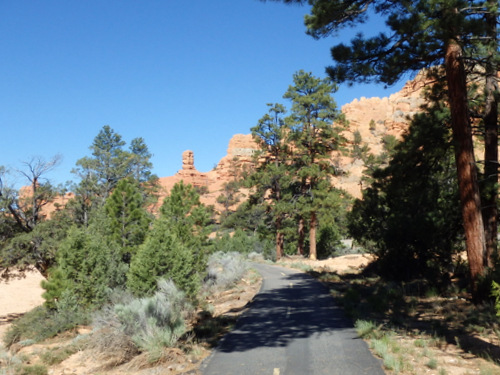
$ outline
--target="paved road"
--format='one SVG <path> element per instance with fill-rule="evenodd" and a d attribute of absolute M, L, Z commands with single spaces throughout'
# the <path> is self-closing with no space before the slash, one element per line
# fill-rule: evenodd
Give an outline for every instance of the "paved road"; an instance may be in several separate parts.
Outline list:
<path fill-rule="evenodd" d="M 327 289 L 307 274 L 279 267 L 257 264 L 253 266 L 263 275 L 263 284 L 261 290 L 247 312 L 239 319 L 235 329 L 226 336 L 215 351 L 202 365 L 203 375 L 314 375 L 318 374 L 339 375 L 380 375 L 384 374 L 379 361 L 372 356 L 363 340 L 359 339 L 350 321 L 345 318 L 340 308 L 336 306 Z"/>

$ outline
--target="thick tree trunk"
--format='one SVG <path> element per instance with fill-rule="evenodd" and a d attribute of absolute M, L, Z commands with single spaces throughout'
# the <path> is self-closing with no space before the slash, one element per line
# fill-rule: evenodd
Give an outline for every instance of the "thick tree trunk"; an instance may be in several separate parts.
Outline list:
<path fill-rule="evenodd" d="M 462 49 L 456 40 L 450 40 L 446 47 L 445 65 L 451 114 L 451 118 L 456 160 L 457 173 L 464 229 L 465 230 L 466 246 L 474 300 L 478 302 L 478 279 L 484 273 L 483 258 L 485 251 L 485 238 L 481 210 L 481 205 L 472 138 L 472 133 L 468 109 L 467 92 L 465 74 L 462 56 Z"/>
<path fill-rule="evenodd" d="M 298 240 L 297 251 L 297 255 L 303 255 L 304 253 L 305 232 L 304 227 L 304 221 L 303 217 L 299 217 L 298 228 Z"/>
<path fill-rule="evenodd" d="M 316 238 L 317 220 L 317 216 L 315 211 L 311 212 L 310 233 L 309 241 L 310 239 L 309 254 L 309 259 L 313 260 L 317 260 L 317 255 Z"/>
<path fill-rule="evenodd" d="M 493 267 L 493 258 L 497 252 L 497 222 L 498 210 L 497 206 L 498 192 L 498 103 L 497 96 L 498 92 L 497 73 L 495 58 L 498 53 L 497 31 L 496 14 L 490 13 L 485 16 L 488 30 L 489 44 L 488 59 L 485 69 L 485 95 L 486 99 L 484 116 L 485 138 L 485 165 L 484 169 L 485 175 L 485 185 L 483 197 L 484 201 L 483 218 L 485 228 L 486 248 L 483 261 L 485 266 Z"/>

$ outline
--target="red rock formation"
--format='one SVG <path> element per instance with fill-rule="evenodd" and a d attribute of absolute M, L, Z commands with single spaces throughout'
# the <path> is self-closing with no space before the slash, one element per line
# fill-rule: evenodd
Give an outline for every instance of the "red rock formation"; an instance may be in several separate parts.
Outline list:
<path fill-rule="evenodd" d="M 213 170 L 206 173 L 199 172 L 195 167 L 194 162 L 194 153 L 188 150 L 182 153 L 182 169 L 177 172 L 174 176 L 160 178 L 159 181 L 163 191 L 160 199 L 164 198 L 175 184 L 182 181 L 186 184 L 190 184 L 199 189 L 201 193 L 200 200 L 205 204 L 215 206 L 216 210 L 222 209 L 217 203 L 217 197 L 221 194 L 224 184 L 238 179 L 243 169 L 252 166 L 252 155 L 258 148 L 250 135 L 237 134 L 230 139 L 226 156 L 224 156 Z"/>
<path fill-rule="evenodd" d="M 421 93 L 425 83 L 422 72 L 412 81 L 407 82 L 401 91 L 384 98 L 367 98 L 363 97 L 343 106 L 341 110 L 350 124 L 345 135 L 349 140 L 353 140 L 353 135 L 357 130 L 361 135 L 362 141 L 368 145 L 371 153 L 378 154 L 383 151 L 383 135 L 390 134 L 399 138 L 408 126 L 410 117 L 419 111 L 419 107 L 424 103 Z M 182 181 L 186 184 L 190 184 L 199 189 L 201 193 L 201 201 L 206 204 L 213 205 L 218 209 L 222 209 L 216 202 L 217 198 L 221 193 L 225 184 L 239 178 L 243 170 L 252 166 L 253 161 L 252 157 L 258 148 L 252 138 L 251 134 L 236 134 L 230 139 L 227 151 L 227 155 L 223 157 L 212 171 L 203 173 L 196 170 L 194 160 L 194 153 L 188 150 L 182 153 L 182 167 L 175 175 L 160 178 L 159 182 L 162 188 L 161 201 L 176 183 Z M 355 197 L 361 197 L 360 183 L 364 166 L 362 160 L 355 160 L 337 153 L 332 155 L 334 162 L 345 174 L 339 177 L 334 178 L 333 185 L 345 190 Z M 57 210 L 57 204 L 64 205 L 72 195 L 66 195 L 50 206 L 49 211 Z"/>
<path fill-rule="evenodd" d="M 414 80 L 407 82 L 401 91 L 384 98 L 361 98 L 345 105 L 340 109 L 349 123 L 345 136 L 352 141 L 357 130 L 362 138 L 362 142 L 368 145 L 371 153 L 378 155 L 384 150 L 383 141 L 384 135 L 392 135 L 400 139 L 403 133 L 407 129 L 412 117 L 419 112 L 420 108 L 425 102 L 422 95 L 426 83 L 424 74 L 420 73 Z M 363 161 L 336 154 L 335 159 L 341 170 L 347 173 L 333 180 L 334 185 L 345 190 L 355 197 L 361 197 L 361 179 L 364 168 Z"/>
<path fill-rule="evenodd" d="M 345 134 L 348 139 L 353 140 L 353 135 L 357 130 L 361 135 L 362 141 L 368 144 L 371 153 L 378 154 L 383 151 L 383 136 L 387 134 L 395 135 L 398 139 L 407 128 L 411 117 L 418 112 L 424 101 L 421 95 L 425 83 L 423 74 L 419 74 L 414 80 L 407 82 L 401 91 L 384 98 L 367 98 L 363 97 L 343 106 L 341 110 L 350 124 Z M 250 134 L 236 134 L 229 142 L 227 153 L 212 171 L 205 173 L 198 172 L 194 166 L 194 160 L 192 151 L 185 151 L 182 156 L 182 169 L 173 176 L 160 178 L 160 182 L 167 193 L 176 182 L 183 181 L 196 187 L 205 187 L 205 192 L 201 197 L 202 203 L 214 205 L 218 209 L 216 201 L 222 190 L 225 183 L 238 179 L 243 169 L 251 167 L 253 161 L 252 157 L 258 147 Z M 364 166 L 363 161 L 337 154 L 332 155 L 336 164 L 345 174 L 334 179 L 334 185 L 345 190 L 355 197 L 361 197 L 361 187 L 360 183 Z"/>

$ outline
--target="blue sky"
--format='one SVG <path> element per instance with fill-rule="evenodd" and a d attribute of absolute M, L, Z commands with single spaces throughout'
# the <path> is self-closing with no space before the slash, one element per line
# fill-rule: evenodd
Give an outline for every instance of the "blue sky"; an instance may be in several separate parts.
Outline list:
<path fill-rule="evenodd" d="M 255 0 L 42 0 L 2 0 L 0 4 L 0 51 L 0 117 L 1 139 L 0 164 L 14 169 L 22 166 L 21 162 L 38 155 L 47 159 L 56 154 L 62 154 L 63 162 L 49 176 L 55 184 L 76 179 L 70 172 L 79 158 L 90 155 L 89 146 L 103 125 L 110 125 L 128 144 L 134 137 L 143 137 L 153 155 L 154 173 L 161 177 L 172 175 L 181 168 L 181 155 L 184 150 L 194 150 L 196 168 L 203 172 L 210 170 L 225 155 L 229 139 L 236 133 L 247 133 L 267 111 L 266 103 L 287 102 L 281 97 L 292 82 L 292 74 L 301 69 L 323 78 L 325 66 L 331 64 L 329 48 L 340 40 L 349 41 L 355 31 L 346 30 L 337 37 L 318 41 L 306 35 L 303 19 L 309 8 Z M 341 86 L 335 97 L 339 107 L 359 97 L 387 96 L 403 87 L 401 82 L 385 91 L 383 85 L 357 85 L 351 88 Z M 373 32 L 383 26 L 375 21 L 363 27 Z"/>

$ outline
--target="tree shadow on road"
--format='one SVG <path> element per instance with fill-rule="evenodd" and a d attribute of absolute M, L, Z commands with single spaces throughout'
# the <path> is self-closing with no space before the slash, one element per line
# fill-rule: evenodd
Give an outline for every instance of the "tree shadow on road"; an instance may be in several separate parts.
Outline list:
<path fill-rule="evenodd" d="M 293 340 L 321 334 L 326 335 L 343 330 L 352 330 L 353 338 L 356 336 L 352 327 L 352 323 L 345 317 L 341 308 L 335 304 L 328 290 L 321 284 L 306 274 L 300 273 L 295 273 L 286 276 L 287 286 L 261 292 L 256 296 L 249 309 L 238 321 L 234 330 L 225 337 L 220 344 L 218 350 L 225 352 L 245 351 L 259 347 L 285 347 Z"/>

